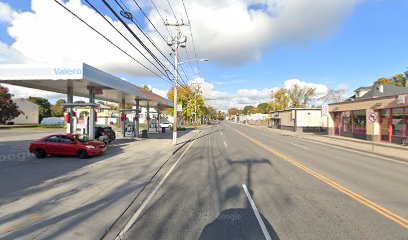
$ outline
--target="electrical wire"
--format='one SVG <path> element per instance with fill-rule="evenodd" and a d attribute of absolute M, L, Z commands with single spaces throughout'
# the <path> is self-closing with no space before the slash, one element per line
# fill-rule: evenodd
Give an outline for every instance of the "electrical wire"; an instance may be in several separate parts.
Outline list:
<path fill-rule="evenodd" d="M 114 46 L 119 50 L 132 59 L 137 63 L 147 70 L 155 75 L 160 78 L 164 80 L 166 80 L 166 79 L 156 73 L 139 61 L 132 56 L 113 42 L 108 38 L 100 32 L 93 27 L 80 17 L 69 9 L 64 5 L 57 0 L 54 0 L 54 1 L 72 15 L 74 16 L 88 27 L 91 29 L 106 40 L 107 41 Z"/>

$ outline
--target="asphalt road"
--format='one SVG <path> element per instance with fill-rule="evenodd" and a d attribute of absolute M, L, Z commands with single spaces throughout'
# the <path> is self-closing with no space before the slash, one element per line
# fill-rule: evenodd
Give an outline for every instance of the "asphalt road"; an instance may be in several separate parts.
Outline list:
<path fill-rule="evenodd" d="M 126 234 L 126 239 L 328 239 L 408 239 L 408 164 L 334 148 L 287 136 L 283 136 L 246 126 L 229 123 L 223 123 L 205 129 L 187 151 L 148 203 L 146 207 Z M 245 192 L 243 184 L 249 191 Z"/>

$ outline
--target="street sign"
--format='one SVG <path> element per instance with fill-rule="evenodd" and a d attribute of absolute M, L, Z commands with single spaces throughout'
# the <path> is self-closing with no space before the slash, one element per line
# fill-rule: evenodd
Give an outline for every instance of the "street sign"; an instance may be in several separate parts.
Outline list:
<path fill-rule="evenodd" d="M 183 105 L 179 104 L 177 106 L 177 112 L 182 112 L 182 106 Z"/>
<path fill-rule="evenodd" d="M 368 117 L 369 121 L 371 122 L 375 122 L 377 119 L 377 114 L 374 112 L 373 112 L 369 114 Z"/>
<path fill-rule="evenodd" d="M 328 104 L 323 104 L 321 107 L 321 116 L 326 117 L 324 116 L 328 116 L 329 112 Z"/>

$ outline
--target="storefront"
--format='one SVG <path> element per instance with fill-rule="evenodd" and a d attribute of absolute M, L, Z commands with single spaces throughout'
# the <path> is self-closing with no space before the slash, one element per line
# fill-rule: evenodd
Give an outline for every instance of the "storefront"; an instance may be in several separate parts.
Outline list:
<path fill-rule="evenodd" d="M 408 111 L 408 107 L 403 107 L 405 108 L 400 108 L 384 109 L 380 111 L 380 140 L 386 142 L 390 142 L 400 144 L 405 144 L 407 140 L 407 129 Z"/>
<path fill-rule="evenodd" d="M 328 127 L 329 125 L 329 135 L 342 136 L 366 140 L 370 140 L 401 144 L 406 144 L 408 137 L 407 129 L 408 127 L 408 88 L 392 86 L 381 86 L 373 85 L 369 91 L 365 88 L 359 88 L 365 91 L 364 95 L 356 91 L 356 95 L 343 102 L 331 104 L 329 106 Z M 368 117 L 372 113 L 376 113 L 374 121 L 370 121 Z"/>

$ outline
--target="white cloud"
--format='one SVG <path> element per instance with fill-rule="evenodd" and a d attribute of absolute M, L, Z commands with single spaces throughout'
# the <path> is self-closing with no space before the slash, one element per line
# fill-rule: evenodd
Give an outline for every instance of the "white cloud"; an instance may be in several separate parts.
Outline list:
<path fill-rule="evenodd" d="M 234 65 L 259 59 L 265 49 L 282 44 L 301 45 L 329 35 L 334 31 L 344 17 L 351 11 L 358 0 L 257 0 L 192 0 L 186 2 L 198 56 L 209 58 L 214 62 L 226 65 Z M 13 50 L 23 53 L 25 57 L 36 62 L 44 62 L 83 61 L 107 71 L 115 73 L 125 73 L 135 75 L 150 74 L 127 56 L 115 48 L 54 2 L 50 0 L 32 0 L 32 11 L 17 13 L 4 3 L 0 4 L 0 11 L 3 21 L 8 21 L 10 25 L 8 29 L 9 35 L 16 40 L 12 45 Z M 95 12 L 79 0 L 71 0 L 64 4 L 70 9 L 127 51 L 145 64 L 151 67 L 140 55 Z M 165 26 L 150 1 L 141 1 L 140 5 L 144 8 L 151 20 L 163 35 L 167 36 Z M 174 18 L 166 1 L 157 1 L 157 6 L 163 17 L 171 22 Z M 146 30 L 163 51 L 167 54 L 170 50 L 160 38 L 150 24 Z M 173 1 L 172 5 L 179 19 L 186 19 L 183 6 L 181 1 Z M 128 36 L 133 39 L 124 27 L 117 21 L 108 18 L 111 23 Z M 191 54 L 193 50 L 188 28 L 184 28 L 184 32 L 188 37 L 188 49 Z M 254 9 L 258 5 L 263 5 L 263 8 Z M 131 24 L 131 28 L 136 29 L 135 25 Z M 14 63 L 20 60 L 13 58 Z M 130 8 L 137 10 L 134 6 Z"/>
<path fill-rule="evenodd" d="M 3 2 L 0 2 L 0 22 L 10 22 L 12 21 L 15 14 L 15 11 L 7 4 Z"/>
<path fill-rule="evenodd" d="M 285 81 L 284 86 L 284 87 L 288 89 L 295 84 L 297 84 L 302 87 L 311 87 L 316 89 L 316 95 L 314 98 L 316 99 L 322 96 L 327 93 L 328 88 L 325 84 L 310 83 L 296 79 L 292 79 L 290 80 Z"/>
<path fill-rule="evenodd" d="M 155 88 L 149 88 L 153 90 L 151 91 L 156 94 L 165 98 L 167 98 L 167 92 L 166 90 L 162 90 Z"/>

